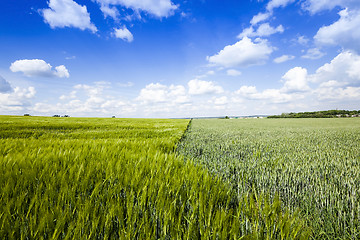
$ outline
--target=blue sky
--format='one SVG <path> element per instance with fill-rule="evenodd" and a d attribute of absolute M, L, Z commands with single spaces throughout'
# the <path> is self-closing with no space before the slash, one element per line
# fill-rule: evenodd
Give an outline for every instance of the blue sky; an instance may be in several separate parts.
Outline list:
<path fill-rule="evenodd" d="M 0 2 L 0 114 L 61 115 L 99 117 L 188 117 L 266 114 L 334 109 L 360 109 L 360 0 L 251 0 L 247 1 L 231 0 L 195 0 L 191 1 L 159 0 L 52 0 L 45 1 L 31 0 L 6 0 Z"/>

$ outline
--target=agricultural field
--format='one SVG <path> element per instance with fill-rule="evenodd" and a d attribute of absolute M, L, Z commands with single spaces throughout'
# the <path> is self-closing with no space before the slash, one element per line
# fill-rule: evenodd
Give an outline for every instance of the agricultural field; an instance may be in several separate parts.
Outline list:
<path fill-rule="evenodd" d="M 253 187 L 261 187 L 251 174 L 255 173 L 240 170 L 239 159 L 235 162 L 236 151 L 227 165 L 225 157 L 223 168 L 214 160 L 217 155 L 212 155 L 207 165 L 186 158 L 175 151 L 188 126 L 189 120 L 135 119 L 75 118 L 30 117 L 0 116 L 0 239 L 308 239 L 312 230 L 306 226 L 306 219 L 302 219 L 292 208 L 285 208 L 279 197 L 256 191 L 248 191 Z M 212 142 L 204 142 L 217 122 L 207 122 L 204 129 L 201 122 L 194 121 L 190 132 L 184 139 L 187 143 L 181 147 L 180 152 L 189 153 L 195 148 L 193 140 L 198 141 L 199 146 L 214 146 Z M 275 153 L 261 144 L 251 154 L 246 151 L 254 150 L 253 142 L 249 142 L 241 158 L 256 166 L 261 164 L 254 161 Z M 343 178 L 350 181 L 349 174 L 357 174 L 357 163 L 353 161 L 353 170 L 349 170 Z M 353 201 L 344 207 L 346 211 L 358 206 L 357 198 L 351 197 Z M 191 139 L 192 134 L 199 130 L 205 135 L 200 139 Z M 246 143 L 234 138 L 232 145 L 237 149 Z M 222 136 L 221 132 L 231 128 L 225 128 L 210 134 L 216 138 Z M 356 139 L 347 142 L 344 151 L 348 148 L 352 149 Z M 221 143 L 231 144 L 226 140 L 235 136 L 230 129 L 228 138 Z M 269 159 L 274 169 L 279 169 L 274 161 Z M 349 198 L 349 188 L 345 188 L 346 193 L 345 200 Z M 242 172 L 247 172 L 248 176 L 236 177 Z M 359 183 L 349 182 L 346 186 L 352 187 Z M 353 152 L 349 152 L 347 161 L 351 161 Z M 352 218 L 350 223 L 357 227 L 357 222 Z M 343 136 L 345 141 L 349 135 L 346 131 Z M 244 179 L 244 185 L 240 185 L 239 179 Z M 233 181 L 238 181 L 238 187 L 234 187 Z M 199 157 L 207 151 L 204 147 Z M 345 219 L 340 216 L 341 221 L 349 219 L 347 214 Z M 285 206 L 290 205 L 285 198 Z M 279 158 L 278 163 L 283 164 Z M 286 189 L 293 188 L 281 186 Z"/>
<path fill-rule="evenodd" d="M 198 166 L 204 167 L 212 174 L 219 177 L 229 184 L 239 198 L 250 193 L 264 193 L 269 195 L 270 199 L 279 197 L 284 208 L 292 213 L 297 211 L 311 229 L 312 233 L 311 239 L 360 239 L 360 119 L 356 118 L 349 119 L 217 119 L 193 120 L 183 140 L 176 150 L 186 159 L 191 159 Z"/>

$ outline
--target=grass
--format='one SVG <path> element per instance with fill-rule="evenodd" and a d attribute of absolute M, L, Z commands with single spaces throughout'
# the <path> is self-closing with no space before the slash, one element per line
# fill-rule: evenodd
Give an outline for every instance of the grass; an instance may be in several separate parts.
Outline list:
<path fill-rule="evenodd" d="M 191 158 L 195 163 L 208 169 L 214 176 L 218 176 L 228 183 L 239 197 L 252 192 L 269 194 L 271 198 L 279 196 L 285 209 L 294 212 L 300 209 L 300 214 L 312 229 L 312 238 L 317 239 L 360 239 L 360 118 L 350 119 L 273 119 L 193 120 L 188 133 L 178 147 L 178 152 L 187 158 Z"/>
<path fill-rule="evenodd" d="M 275 197 L 270 200 L 267 194 L 247 193 L 239 197 L 227 184 L 200 166 L 196 166 L 190 161 L 185 161 L 174 152 L 188 125 L 189 120 L 139 119 L 97 119 L 0 116 L 0 239 L 244 239 L 307 239 L 310 234 L 302 219 L 295 213 L 291 214 L 282 208 L 280 199 Z"/>

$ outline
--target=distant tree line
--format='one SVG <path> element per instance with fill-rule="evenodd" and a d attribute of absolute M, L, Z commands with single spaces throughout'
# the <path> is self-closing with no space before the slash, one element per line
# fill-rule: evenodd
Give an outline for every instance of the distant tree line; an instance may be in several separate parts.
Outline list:
<path fill-rule="evenodd" d="M 325 111 L 306 112 L 292 113 L 294 112 L 289 113 L 283 113 L 280 115 L 276 115 L 268 116 L 268 118 L 327 118 L 346 117 L 359 117 L 360 115 L 360 110 L 351 110 L 353 111 L 345 110 L 329 110 Z"/>
<path fill-rule="evenodd" d="M 61 116 L 56 114 L 56 115 L 51 116 L 54 117 L 71 117 L 69 115 L 65 115 Z"/>

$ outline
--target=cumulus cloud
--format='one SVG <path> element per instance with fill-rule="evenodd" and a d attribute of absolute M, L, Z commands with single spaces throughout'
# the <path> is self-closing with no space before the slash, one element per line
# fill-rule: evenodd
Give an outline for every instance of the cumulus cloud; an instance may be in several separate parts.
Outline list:
<path fill-rule="evenodd" d="M 70 94 L 66 95 L 62 95 L 58 98 L 61 100 L 75 99 L 76 97 L 76 95 L 77 91 L 71 91 Z"/>
<path fill-rule="evenodd" d="M 105 4 L 101 4 L 100 7 L 100 9 L 103 13 L 105 18 L 108 17 L 112 17 L 110 18 L 116 19 L 119 14 L 119 13 L 118 9 L 114 6 L 110 7 L 110 6 Z"/>
<path fill-rule="evenodd" d="M 49 8 L 41 10 L 42 14 L 44 18 L 45 22 L 49 24 L 51 28 L 57 28 L 71 27 L 78 28 L 82 30 L 88 29 L 94 33 L 97 32 L 96 26 L 91 22 L 90 15 L 87 10 L 86 6 L 82 6 L 72 0 L 49 0 L 48 4 Z"/>
<path fill-rule="evenodd" d="M 62 78 L 69 78 L 69 76 L 70 76 L 68 71 L 64 65 L 60 65 L 60 66 L 55 67 L 55 71 L 52 73 L 56 76 Z"/>
<path fill-rule="evenodd" d="M 252 40 L 247 37 L 245 37 L 233 45 L 227 46 L 217 54 L 212 56 L 208 56 L 207 59 L 209 63 L 214 65 L 226 67 L 245 67 L 255 65 L 260 65 L 265 63 L 269 56 L 273 51 L 273 47 L 270 46 L 266 40 L 262 39 L 257 39 L 253 42 Z"/>
<path fill-rule="evenodd" d="M 36 92 L 35 88 L 34 87 L 30 87 L 26 88 L 15 87 L 12 92 L 0 92 L 0 113 L 4 114 L 17 113 L 17 112 L 26 110 L 27 107 L 30 106 L 30 100 L 35 96 Z"/>
<path fill-rule="evenodd" d="M 23 72 L 24 75 L 30 77 L 54 77 L 67 78 L 70 76 L 68 71 L 64 65 L 62 65 L 55 67 L 55 70 L 52 70 L 52 66 L 44 61 L 44 60 L 39 59 L 35 59 L 27 60 L 29 59 L 25 59 L 21 60 L 18 60 L 12 63 L 9 69 L 13 72 Z"/>
<path fill-rule="evenodd" d="M 280 89 L 267 89 L 263 90 L 265 91 L 259 92 L 255 86 L 243 86 L 239 88 L 235 93 L 249 100 L 261 100 L 266 101 L 272 103 L 285 103 L 289 102 L 295 98 L 295 95 L 282 92 Z"/>
<path fill-rule="evenodd" d="M 213 99 L 213 103 L 216 105 L 224 105 L 228 103 L 228 98 L 226 96 L 222 96 L 217 98 L 216 97 Z"/>
<path fill-rule="evenodd" d="M 259 36 L 260 37 L 265 36 L 269 36 L 276 33 L 280 33 L 284 32 L 284 29 L 282 25 L 280 25 L 275 28 L 272 27 L 268 24 L 270 23 L 262 23 L 258 28 L 255 34 L 255 36 Z"/>
<path fill-rule="evenodd" d="M 328 86 L 332 84 L 321 84 L 319 88 L 314 91 L 314 93 L 318 95 L 317 96 L 318 100 L 323 101 L 330 101 L 328 100 L 337 101 L 356 100 L 360 101 L 360 87 L 353 87 L 347 86 L 349 87 L 344 87 Z"/>
<path fill-rule="evenodd" d="M 255 25 L 266 20 L 270 17 L 271 17 L 271 14 L 268 12 L 264 12 L 266 13 L 258 13 L 257 15 L 253 16 L 252 20 L 250 21 L 251 25 Z"/>
<path fill-rule="evenodd" d="M 215 84 L 214 82 L 210 81 L 205 81 L 197 79 L 193 79 L 188 82 L 189 94 L 194 95 L 212 94 L 216 94 L 224 92 L 223 88 L 222 87 Z"/>
<path fill-rule="evenodd" d="M 360 56 L 353 52 L 345 51 L 336 56 L 330 63 L 327 63 L 317 69 L 314 74 L 308 74 L 307 68 L 297 67 L 291 69 L 284 74 L 281 79 L 283 86 L 277 89 L 266 89 L 262 91 L 258 91 L 256 86 L 243 86 L 235 92 L 236 95 L 244 99 L 251 100 L 265 101 L 269 103 L 294 103 L 301 99 L 312 99 L 321 103 L 323 101 L 331 101 L 336 105 L 348 101 L 360 101 Z M 312 89 L 310 83 L 314 85 Z"/>
<path fill-rule="evenodd" d="M 312 49 L 308 49 L 305 55 L 302 56 L 302 58 L 316 60 L 314 59 L 318 59 L 324 56 L 326 54 L 322 52 L 317 48 L 310 48 Z"/>
<path fill-rule="evenodd" d="M 272 0 L 267 4 L 266 8 L 269 12 L 273 11 L 273 9 L 281 7 L 285 7 L 290 4 L 296 1 L 294 0 Z"/>
<path fill-rule="evenodd" d="M 146 103 L 185 103 L 189 102 L 189 98 L 186 94 L 186 90 L 184 86 L 180 85 L 171 85 L 169 86 L 163 85 L 159 83 L 151 83 L 141 90 L 139 95 L 136 100 Z"/>
<path fill-rule="evenodd" d="M 117 5 L 125 7 L 132 10 L 136 12 L 140 12 L 142 11 L 150 14 L 154 16 L 159 18 L 166 17 L 173 15 L 178 6 L 174 4 L 171 0 L 149 0 L 145 1 L 141 0 L 95 0 L 102 6 L 101 10 L 103 10 L 104 14 L 108 16 L 116 16 L 115 9 L 109 6 L 117 6 Z"/>
<path fill-rule="evenodd" d="M 64 114 L 82 116 L 105 116 L 120 115 L 125 117 L 129 114 L 135 111 L 135 106 L 127 102 L 122 101 L 118 99 L 102 99 L 102 101 L 98 101 L 96 102 L 89 98 L 82 100 L 78 99 L 74 99 L 63 103 L 59 103 L 53 104 L 39 102 L 34 105 L 31 110 L 38 113 L 51 115 L 56 114 Z"/>
<path fill-rule="evenodd" d="M 137 109 L 143 114 L 150 116 L 154 116 L 155 113 L 159 118 L 159 116 L 170 117 L 168 116 L 180 117 L 188 114 L 188 111 L 192 104 L 190 97 L 187 92 L 185 87 L 181 85 L 165 85 L 158 83 L 151 83 L 141 89 L 139 94 L 135 101 L 137 104 Z"/>
<path fill-rule="evenodd" d="M 316 82 L 327 82 L 332 81 L 334 84 L 334 81 L 340 83 L 347 84 L 356 85 L 360 84 L 360 56 L 355 53 L 348 51 L 344 51 L 337 56 L 329 63 L 324 64 L 324 65 L 317 69 L 316 73 L 311 76 L 311 81 Z"/>
<path fill-rule="evenodd" d="M 304 98 L 305 96 L 304 94 L 311 91 L 310 87 L 308 85 L 308 79 L 307 70 L 300 67 L 296 67 L 292 69 L 285 73 L 281 80 L 284 83 L 282 87 L 278 89 L 265 89 L 262 91 L 257 90 L 256 86 L 242 86 L 234 93 L 248 100 L 252 100 L 265 101 L 268 103 L 276 103 L 280 104 L 285 103 L 289 103 Z"/>
<path fill-rule="evenodd" d="M 284 31 L 284 29 L 282 25 L 280 25 L 275 28 L 269 25 L 271 24 L 268 23 L 263 23 L 258 27 L 256 31 L 255 32 L 253 26 L 250 27 L 243 30 L 243 32 L 238 35 L 238 38 L 249 37 L 264 37 L 272 35 L 276 33 L 283 33 Z"/>
<path fill-rule="evenodd" d="M 232 76 L 240 76 L 242 73 L 240 71 L 233 69 L 228 69 L 227 71 L 227 75 Z"/>
<path fill-rule="evenodd" d="M 78 84 L 72 87 L 71 91 L 67 94 L 60 95 L 60 102 L 56 103 L 50 103 L 38 102 L 31 107 L 31 110 L 38 113 L 51 115 L 56 114 L 64 114 L 82 116 L 109 116 L 116 115 L 127 116 L 136 110 L 136 105 L 128 101 L 122 99 L 111 95 L 105 91 L 111 88 L 111 83 L 107 82 L 96 82 L 92 84 Z"/>
<path fill-rule="evenodd" d="M 0 77 L 0 93 L 4 93 L 11 92 L 12 90 L 12 88 L 9 82 L 1 76 Z"/>
<path fill-rule="evenodd" d="M 89 98 L 89 101 L 99 102 L 103 101 L 103 96 L 102 98 L 103 92 L 104 90 L 110 88 L 111 83 L 103 81 L 104 82 L 96 82 L 92 85 L 84 84 L 78 84 L 73 87 L 75 90 L 75 91 L 79 90 L 83 90 Z"/>
<path fill-rule="evenodd" d="M 117 38 L 123 39 L 124 41 L 131 42 L 133 41 L 133 36 L 131 32 L 125 27 L 118 29 L 114 29 L 114 31 L 113 35 Z"/>
<path fill-rule="evenodd" d="M 282 81 L 284 82 L 284 86 L 282 87 L 281 92 L 289 93 L 310 91 L 310 87 L 308 85 L 308 78 L 307 69 L 299 67 L 297 67 L 290 69 L 284 76 L 283 74 Z"/>
<path fill-rule="evenodd" d="M 278 57 L 273 60 L 275 63 L 281 63 L 292 60 L 296 57 L 295 56 L 289 55 L 283 55 L 279 57 Z"/>
<path fill-rule="evenodd" d="M 359 29 L 360 25 L 360 10 L 351 11 L 347 9 L 345 9 L 339 12 L 340 19 L 332 24 L 328 26 L 324 26 L 320 28 L 314 38 L 317 43 L 325 45 L 339 45 L 346 49 L 351 49 L 360 52 L 360 44 L 359 46 L 360 38 L 360 33 Z"/>
<path fill-rule="evenodd" d="M 349 7 L 360 7 L 360 2 L 357 0 L 320 0 L 322 1 L 316 0 L 305 0 L 302 5 L 303 9 L 307 10 L 311 13 L 314 14 L 324 10 L 330 10 L 336 7 L 340 7 L 344 8 Z"/>

